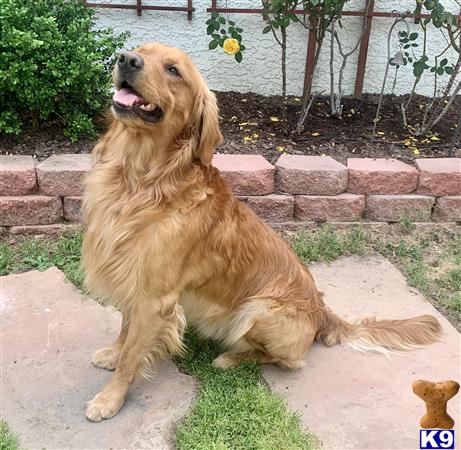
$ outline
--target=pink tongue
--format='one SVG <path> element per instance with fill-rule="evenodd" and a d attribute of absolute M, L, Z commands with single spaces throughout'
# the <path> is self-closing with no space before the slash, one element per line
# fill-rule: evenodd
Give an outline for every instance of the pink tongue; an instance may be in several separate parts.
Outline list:
<path fill-rule="evenodd" d="M 127 88 L 122 89 L 118 90 L 114 93 L 113 100 L 125 106 L 131 106 L 135 104 L 144 104 L 146 103 L 143 98 L 137 95 L 134 90 Z"/>

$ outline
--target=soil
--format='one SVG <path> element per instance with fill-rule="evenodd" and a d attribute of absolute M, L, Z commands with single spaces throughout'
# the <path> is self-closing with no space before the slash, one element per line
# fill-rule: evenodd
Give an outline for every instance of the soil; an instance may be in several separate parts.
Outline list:
<path fill-rule="evenodd" d="M 376 136 L 372 139 L 371 134 L 379 97 L 365 94 L 361 99 L 345 97 L 342 120 L 330 116 L 328 98 L 319 98 L 314 101 L 303 131 L 297 135 L 287 131 L 295 129 L 301 107 L 300 99 L 291 96 L 288 100 L 285 119 L 281 96 L 266 97 L 251 93 L 217 92 L 221 126 L 226 141 L 216 152 L 235 154 L 260 154 L 273 164 L 282 153 L 313 155 L 328 155 L 343 163 L 350 157 L 375 157 L 396 158 L 411 163 L 416 157 L 436 157 L 461 156 L 461 141 L 451 151 L 453 135 L 461 110 L 461 96 L 457 100 L 449 112 L 428 136 L 419 137 L 417 141 L 410 141 L 410 131 L 403 126 L 400 105 L 408 97 L 385 96 L 382 105 L 381 119 L 378 123 Z M 65 137 L 58 122 L 49 122 L 37 128 L 27 128 L 18 136 L 0 134 L 0 154 L 27 154 L 41 160 L 58 153 L 90 153 L 97 138 L 83 138 L 74 144 Z M 408 123 L 413 126 L 422 115 L 425 98 L 415 97 L 407 113 Z M 99 125 L 99 133 L 104 133 L 104 127 Z M 414 147 L 418 148 L 419 154 L 415 154 Z"/>

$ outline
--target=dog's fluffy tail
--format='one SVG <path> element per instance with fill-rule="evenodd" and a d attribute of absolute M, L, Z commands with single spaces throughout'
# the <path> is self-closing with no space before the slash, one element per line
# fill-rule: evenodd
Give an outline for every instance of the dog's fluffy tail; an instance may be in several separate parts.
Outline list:
<path fill-rule="evenodd" d="M 373 318 L 366 318 L 355 324 L 348 323 L 329 310 L 324 310 L 324 320 L 316 336 L 316 340 L 328 346 L 339 344 L 346 345 L 360 351 L 373 351 L 383 353 L 390 353 L 409 350 L 431 344 L 440 340 L 441 333 L 441 326 L 437 319 L 429 314 L 403 320 L 377 320 Z"/>

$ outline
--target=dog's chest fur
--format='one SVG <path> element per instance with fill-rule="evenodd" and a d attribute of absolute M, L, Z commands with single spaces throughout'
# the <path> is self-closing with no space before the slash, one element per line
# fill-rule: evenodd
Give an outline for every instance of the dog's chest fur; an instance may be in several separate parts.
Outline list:
<path fill-rule="evenodd" d="M 164 274 L 164 268 L 167 264 L 166 259 L 179 252 L 181 240 L 178 238 L 184 225 L 182 215 L 159 209 L 140 194 L 128 195 L 119 181 L 119 189 L 114 189 L 111 183 L 106 184 L 107 189 L 97 192 L 93 187 L 93 183 L 100 185 L 100 175 L 97 171 L 88 177 L 84 205 L 85 216 L 88 223 L 88 227 L 85 239 L 82 258 L 88 287 L 94 293 L 108 298 L 116 304 L 140 295 L 149 295 L 148 290 L 165 289 L 169 281 L 168 276 Z M 154 278 L 158 279 L 160 272 L 163 281 L 154 283 Z"/>

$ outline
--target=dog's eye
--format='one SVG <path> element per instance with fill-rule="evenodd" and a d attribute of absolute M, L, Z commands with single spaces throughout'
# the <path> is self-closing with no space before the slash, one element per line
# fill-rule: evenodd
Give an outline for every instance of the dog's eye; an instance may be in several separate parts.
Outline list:
<path fill-rule="evenodd" d="M 166 68 L 167 71 L 171 74 L 179 78 L 180 74 L 178 70 L 175 66 L 171 65 L 167 65 Z"/>

